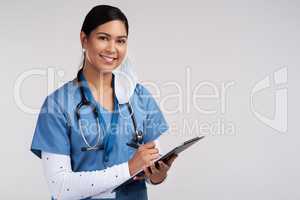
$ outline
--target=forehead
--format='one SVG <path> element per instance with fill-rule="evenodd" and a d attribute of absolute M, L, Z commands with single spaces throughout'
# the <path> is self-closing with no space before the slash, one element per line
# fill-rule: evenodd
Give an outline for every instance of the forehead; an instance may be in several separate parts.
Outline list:
<path fill-rule="evenodd" d="M 127 34 L 125 25 L 122 21 L 118 20 L 112 20 L 114 21 L 110 21 L 98 26 L 93 32 L 95 33 L 99 32 L 103 32 L 107 33 L 112 36 L 116 37 L 121 36 L 126 36 Z"/>

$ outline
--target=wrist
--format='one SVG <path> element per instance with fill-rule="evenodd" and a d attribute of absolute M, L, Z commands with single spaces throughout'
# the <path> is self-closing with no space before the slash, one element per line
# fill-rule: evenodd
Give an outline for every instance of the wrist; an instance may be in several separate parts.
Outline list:
<path fill-rule="evenodd" d="M 149 179 L 151 183 L 151 184 L 155 185 L 162 184 L 160 183 L 164 182 L 165 178 L 166 180 L 167 174 L 165 174 L 165 175 L 158 178 L 153 178 L 155 177 L 149 178 Z"/>
<path fill-rule="evenodd" d="M 134 163 L 132 159 L 128 161 L 128 165 L 130 176 L 132 176 L 138 171 L 137 168 Z"/>

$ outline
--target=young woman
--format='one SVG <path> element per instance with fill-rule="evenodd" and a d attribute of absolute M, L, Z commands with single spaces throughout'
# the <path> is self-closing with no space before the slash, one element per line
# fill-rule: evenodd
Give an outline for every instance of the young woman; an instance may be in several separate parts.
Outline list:
<path fill-rule="evenodd" d="M 166 163 L 160 162 L 158 167 L 152 163 L 159 157 L 158 137 L 167 130 L 168 126 L 157 104 L 147 89 L 138 83 L 127 57 L 128 22 L 126 17 L 118 8 L 106 5 L 100 5 L 91 9 L 85 18 L 80 34 L 80 39 L 84 54 L 83 65 L 76 78 L 61 87 L 47 97 L 41 109 L 32 142 L 31 151 L 42 159 L 43 167 L 50 191 L 53 199 L 119 199 L 142 200 L 147 199 L 146 181 L 153 184 L 160 184 L 166 177 L 169 169 L 176 156 L 174 156 Z M 142 169 L 146 172 L 144 177 L 136 177 L 134 182 L 123 186 L 116 192 L 111 191 Z"/>

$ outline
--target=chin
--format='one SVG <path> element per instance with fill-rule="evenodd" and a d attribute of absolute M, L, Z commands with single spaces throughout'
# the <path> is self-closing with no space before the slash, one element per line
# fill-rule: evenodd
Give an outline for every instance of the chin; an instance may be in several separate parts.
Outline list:
<path fill-rule="evenodd" d="M 98 63 L 96 67 L 95 67 L 98 72 L 110 73 L 114 70 L 119 66 L 119 63 L 109 64 L 99 63 L 99 65 Z"/>

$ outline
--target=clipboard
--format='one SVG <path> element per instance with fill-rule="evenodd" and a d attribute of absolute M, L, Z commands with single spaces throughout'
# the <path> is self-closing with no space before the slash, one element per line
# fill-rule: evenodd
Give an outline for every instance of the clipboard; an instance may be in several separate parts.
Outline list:
<path fill-rule="evenodd" d="M 165 162 L 169 160 L 174 154 L 178 155 L 179 154 L 197 142 L 205 137 L 206 136 L 202 136 L 200 137 L 196 137 L 184 142 L 184 143 L 174 148 L 170 151 L 163 155 L 153 163 L 157 166 L 158 166 L 158 162 L 161 161 Z M 113 188 L 112 192 L 116 192 L 123 186 L 131 183 L 135 181 L 135 180 L 132 179 L 136 176 L 143 176 L 144 174 L 143 168 L 133 175 L 127 180 L 118 186 L 114 189 Z"/>

